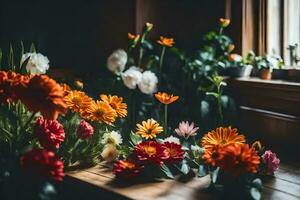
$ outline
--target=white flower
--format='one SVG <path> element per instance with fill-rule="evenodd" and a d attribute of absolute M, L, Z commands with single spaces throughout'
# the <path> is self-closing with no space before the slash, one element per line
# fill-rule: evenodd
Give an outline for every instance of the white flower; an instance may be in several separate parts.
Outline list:
<path fill-rule="evenodd" d="M 121 135 L 116 131 L 110 131 L 112 132 L 108 132 L 104 133 L 104 134 L 101 141 L 102 144 L 109 144 L 118 145 L 122 144 L 123 140 Z"/>
<path fill-rule="evenodd" d="M 37 53 L 25 53 L 27 54 L 23 54 L 21 60 L 21 66 L 28 57 L 30 57 L 27 63 L 26 67 L 26 71 L 33 75 L 36 74 L 45 74 L 46 72 L 49 68 L 49 61 L 47 57 L 42 55 L 43 54 Z"/>
<path fill-rule="evenodd" d="M 204 149 L 197 145 L 191 145 L 191 151 L 198 153 L 204 153 Z"/>
<path fill-rule="evenodd" d="M 195 136 L 196 135 L 199 128 L 200 127 L 195 127 L 194 123 L 189 123 L 187 120 L 186 122 L 182 121 L 181 123 L 180 121 L 178 128 L 175 129 L 175 131 L 178 135 L 183 137 L 188 138 L 191 136 Z"/>
<path fill-rule="evenodd" d="M 179 138 L 171 136 L 168 137 L 163 140 L 163 142 L 168 142 L 173 143 L 180 144 L 180 142 Z"/>
<path fill-rule="evenodd" d="M 127 62 L 128 57 L 126 52 L 122 49 L 117 49 L 108 57 L 107 62 L 107 68 L 112 72 L 116 74 L 119 74 L 123 72 L 125 68 L 125 66 Z"/>
<path fill-rule="evenodd" d="M 132 66 L 134 67 L 131 67 L 127 70 L 121 75 L 124 85 L 130 89 L 136 89 L 137 85 L 138 84 L 139 84 L 142 78 L 142 74 L 139 69 L 139 68 Z"/>
<path fill-rule="evenodd" d="M 139 84 L 138 85 L 139 89 L 145 94 L 153 94 L 157 89 L 158 79 L 154 72 L 148 71 L 144 71 L 142 75 L 142 78 Z"/>
<path fill-rule="evenodd" d="M 106 144 L 108 145 L 105 145 L 102 151 L 101 156 L 104 160 L 108 162 L 112 162 L 116 160 L 118 156 L 118 151 L 115 145 L 111 144 Z"/>

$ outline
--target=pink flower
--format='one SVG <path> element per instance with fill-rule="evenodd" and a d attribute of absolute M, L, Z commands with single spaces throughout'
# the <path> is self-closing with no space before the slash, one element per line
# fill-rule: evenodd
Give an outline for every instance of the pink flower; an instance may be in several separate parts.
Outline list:
<path fill-rule="evenodd" d="M 41 146 L 48 150 L 54 150 L 59 148 L 60 144 L 64 141 L 65 137 L 65 133 L 62 125 L 56 120 L 48 120 L 41 117 L 39 117 L 36 122 L 34 129 L 34 134 L 37 138 Z"/>
<path fill-rule="evenodd" d="M 93 135 L 94 131 L 93 125 L 92 127 L 88 122 L 87 122 L 83 120 L 82 120 L 78 126 L 77 130 L 77 134 L 78 138 L 83 139 L 83 140 L 89 138 Z"/>
<path fill-rule="evenodd" d="M 194 136 L 198 133 L 196 133 L 199 128 L 200 127 L 195 127 L 193 121 L 190 125 L 188 121 L 185 122 L 183 120 L 180 124 L 179 122 L 179 127 L 174 131 L 180 136 L 187 138 L 191 136 Z"/>
<path fill-rule="evenodd" d="M 265 170 L 267 174 L 269 174 L 274 175 L 274 171 L 275 171 L 279 168 L 280 160 L 277 158 L 275 153 L 272 153 L 272 151 L 268 150 L 262 155 L 262 159 L 265 164 L 266 168 Z"/>

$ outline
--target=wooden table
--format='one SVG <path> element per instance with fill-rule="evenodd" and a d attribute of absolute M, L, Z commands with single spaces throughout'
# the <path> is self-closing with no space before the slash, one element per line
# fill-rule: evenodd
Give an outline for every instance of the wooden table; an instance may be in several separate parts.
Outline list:
<path fill-rule="evenodd" d="M 202 178 L 193 178 L 185 183 L 177 181 L 166 179 L 155 182 L 141 183 L 134 183 L 116 184 L 114 177 L 110 170 L 101 164 L 96 167 L 70 172 L 66 178 L 66 182 L 68 183 L 69 193 L 73 193 L 73 196 L 68 196 L 68 199 L 110 199 L 114 200 L 123 199 L 142 199 L 153 200 L 151 199 L 163 200 L 170 199 L 175 200 L 214 199 L 210 194 L 201 190 L 209 185 L 210 181 L 210 177 L 206 176 Z M 264 185 L 263 194 L 263 199 L 282 200 L 293 200 L 300 199 L 300 169 L 299 167 L 282 164 L 280 168 L 275 175 L 275 177 L 262 177 Z"/>

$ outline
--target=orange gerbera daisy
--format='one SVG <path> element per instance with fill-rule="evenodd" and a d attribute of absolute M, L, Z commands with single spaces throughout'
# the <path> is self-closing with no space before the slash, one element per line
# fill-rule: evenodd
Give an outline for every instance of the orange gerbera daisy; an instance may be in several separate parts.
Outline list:
<path fill-rule="evenodd" d="M 126 117 L 127 115 L 127 104 L 125 103 L 123 103 L 123 98 L 121 97 L 109 95 L 102 95 L 104 94 L 100 95 L 100 99 L 103 101 L 108 103 L 116 112 L 119 117 Z"/>
<path fill-rule="evenodd" d="M 221 27 L 227 27 L 230 23 L 230 19 L 220 18 L 219 21 Z"/>
<path fill-rule="evenodd" d="M 117 116 L 117 114 L 115 110 L 107 103 L 103 101 L 92 101 L 90 105 L 82 111 L 81 112 L 82 117 L 89 120 L 93 121 L 97 121 L 108 124 L 108 125 L 112 125 L 112 124 L 115 120 Z"/>
<path fill-rule="evenodd" d="M 74 112 L 79 112 L 90 106 L 92 99 L 89 97 L 83 92 L 74 90 L 75 91 L 70 91 L 67 96 L 64 97 L 64 100 L 68 108 L 72 110 Z"/>
<path fill-rule="evenodd" d="M 256 173 L 258 167 L 260 163 L 260 158 L 257 154 L 254 148 L 250 148 L 248 144 L 240 144 L 234 143 L 236 144 L 231 144 L 224 147 L 224 156 L 220 162 L 219 165 L 224 171 L 229 173 L 234 176 L 238 176 L 245 173 Z"/>
<path fill-rule="evenodd" d="M 50 78 L 46 75 L 34 75 L 30 80 L 28 84 L 18 90 L 18 95 L 20 99 L 29 110 L 33 112 L 41 112 L 44 118 L 49 119 L 56 119 L 60 113 L 65 114 L 67 110 L 67 107 L 63 99 L 65 94 L 64 88 L 54 80 Z"/>
<path fill-rule="evenodd" d="M 174 44 L 175 43 L 173 38 L 168 38 L 161 36 L 160 35 L 160 39 L 156 42 L 159 44 L 163 46 L 170 47 L 172 47 Z"/>
<path fill-rule="evenodd" d="M 170 104 L 174 102 L 179 99 L 179 96 L 173 96 L 173 94 L 168 94 L 164 92 L 159 92 L 155 94 L 156 99 L 160 101 L 161 103 L 166 104 Z"/>
<path fill-rule="evenodd" d="M 163 127 L 162 127 L 153 119 L 148 119 L 147 121 L 143 121 L 142 124 L 137 124 L 136 134 L 137 134 L 146 139 L 152 139 L 156 137 L 157 135 L 163 131 Z"/>
<path fill-rule="evenodd" d="M 219 165 L 218 164 L 222 159 L 224 156 L 224 151 L 222 147 L 218 145 L 213 146 L 210 150 L 206 150 L 202 157 L 202 158 L 206 164 L 209 164 L 213 166 Z"/>
<path fill-rule="evenodd" d="M 203 147 L 207 150 L 209 150 L 213 148 L 216 145 L 224 146 L 229 144 L 236 143 L 244 143 L 245 141 L 245 136 L 243 135 L 239 135 L 237 131 L 237 129 L 229 127 L 220 127 L 215 130 L 213 130 L 209 132 L 202 138 L 201 143 Z"/>

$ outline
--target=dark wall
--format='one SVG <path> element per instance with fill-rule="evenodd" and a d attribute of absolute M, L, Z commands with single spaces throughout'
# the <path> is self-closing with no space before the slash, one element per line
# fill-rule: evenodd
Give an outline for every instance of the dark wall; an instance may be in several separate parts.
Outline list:
<path fill-rule="evenodd" d="M 79 0 L 75 1 L 67 0 L 62 1 L 54 0 L 50 1 L 42 0 L 29 0 L 25 1 L 9 0 L 0 0 L 0 47 L 7 48 L 10 41 L 17 46 L 22 39 L 28 47 L 30 42 L 36 42 L 39 52 L 48 56 L 50 60 L 52 68 L 87 69 L 97 69 L 104 66 L 106 57 L 115 49 L 121 47 L 126 48 L 128 32 L 139 32 L 145 22 L 152 22 L 154 25 L 154 30 L 150 37 L 156 40 L 159 35 L 174 37 L 178 46 L 187 49 L 200 48 L 202 35 L 208 31 L 216 27 L 219 17 L 223 17 L 225 12 L 225 0 L 88 0 Z"/>

